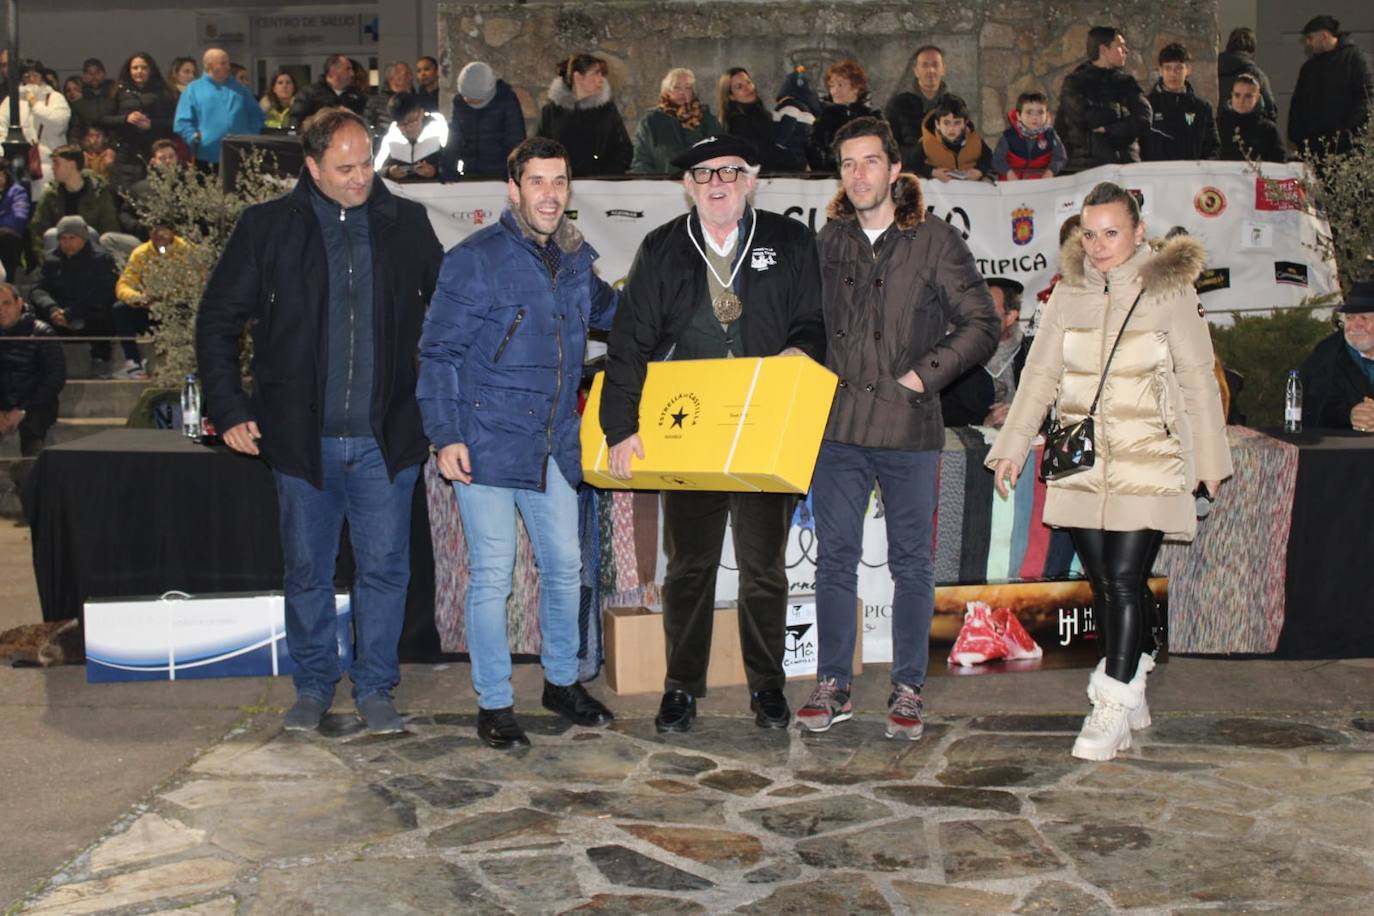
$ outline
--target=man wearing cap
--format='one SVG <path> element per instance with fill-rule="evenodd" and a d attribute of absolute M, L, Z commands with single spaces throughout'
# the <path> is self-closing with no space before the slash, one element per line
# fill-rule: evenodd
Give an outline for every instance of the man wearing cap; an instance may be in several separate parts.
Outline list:
<path fill-rule="evenodd" d="M 115 332 L 112 315 L 118 271 L 111 255 L 91 240 L 91 230 L 79 215 L 61 217 L 56 226 L 57 249 L 44 257 L 39 281 L 31 291 L 29 298 L 38 315 L 54 327 L 59 334 L 107 338 L 90 342 L 90 375 L 95 378 L 109 377 L 110 336 Z M 139 378 L 142 371 L 141 365 L 125 365 L 124 377 Z"/>
<path fill-rule="evenodd" d="M 1303 28 L 1303 41 L 1309 58 L 1301 67 L 1290 105 L 1287 135 L 1299 155 L 1307 151 L 1344 153 L 1350 150 L 1353 137 L 1360 131 L 1368 118 L 1371 92 L 1371 70 L 1364 53 L 1341 32 L 1339 22 L 1330 15 L 1320 15 L 1311 19 Z"/>
<path fill-rule="evenodd" d="M 946 427 L 980 425 L 1001 428 L 1014 395 L 1029 348 L 1029 344 L 1019 323 L 1023 285 L 1013 279 L 989 276 L 986 280 L 999 321 L 1000 335 L 997 349 L 985 362 L 967 372 L 940 393 L 943 422 Z"/>
<path fill-rule="evenodd" d="M 823 361 L 825 341 L 820 304 L 820 273 L 814 236 L 804 223 L 752 207 L 748 201 L 757 181 L 759 155 L 747 141 L 730 135 L 706 137 L 672 161 L 694 206 L 691 211 L 649 232 L 636 253 L 610 337 L 600 418 L 610 450 L 610 474 L 623 479 L 632 475 L 633 459 L 646 457 L 638 431 L 640 395 L 650 360 L 803 355 Z M 672 491 L 662 494 L 667 562 L 663 592 L 666 665 L 665 691 L 655 723 L 659 732 L 685 732 L 691 728 L 698 698 L 704 695 L 712 634 L 717 571 L 727 519 L 731 524 L 739 575 L 739 636 L 758 726 L 784 729 L 791 715 L 783 691 L 784 626 L 788 586 L 784 554 L 796 497 L 787 494 Z"/>
<path fill-rule="evenodd" d="M 449 124 L 449 135 L 446 147 L 446 164 L 449 177 L 505 176 L 507 156 L 525 139 L 525 123 L 518 98 L 506 82 L 497 78 L 489 64 L 474 60 L 460 71 Z"/>
<path fill-rule="evenodd" d="M 1337 311 L 1341 317 L 1341 329 L 1319 342 L 1300 368 L 1303 390 L 1303 422 L 1306 427 L 1352 429 L 1361 432 L 1374 432 L 1374 280 L 1357 281 Z"/>

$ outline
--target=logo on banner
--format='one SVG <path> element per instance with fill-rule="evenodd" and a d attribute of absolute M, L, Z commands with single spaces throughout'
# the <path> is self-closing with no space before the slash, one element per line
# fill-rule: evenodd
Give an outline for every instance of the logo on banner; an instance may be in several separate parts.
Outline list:
<path fill-rule="evenodd" d="M 566 209 L 564 214 L 567 219 L 577 221 L 579 213 L 577 209 Z"/>
<path fill-rule="evenodd" d="M 628 221 L 638 220 L 644 217 L 644 211 L 625 209 L 609 209 L 605 211 L 606 218 Z"/>
<path fill-rule="evenodd" d="M 1208 186 L 1201 189 L 1194 198 L 1194 206 L 1197 212 L 1203 216 L 1211 218 L 1218 216 L 1226 209 L 1227 200 L 1224 194 L 1220 189 L 1213 186 Z"/>
<path fill-rule="evenodd" d="M 1263 211 L 1300 210 L 1304 208 L 1305 198 L 1305 191 L 1299 179 L 1294 178 L 1278 179 L 1265 178 L 1261 176 L 1256 178 L 1255 210 Z"/>
<path fill-rule="evenodd" d="M 457 223 L 469 224 L 473 226 L 480 226 L 484 225 L 487 219 L 495 215 L 493 211 L 481 208 L 471 210 L 452 211 L 450 215 Z"/>
<path fill-rule="evenodd" d="M 813 628 L 814 624 L 809 623 L 786 626 L 785 631 L 785 651 L 789 653 L 796 653 L 806 645 L 804 638 L 809 631 Z"/>
<path fill-rule="evenodd" d="M 1012 211 L 1011 216 L 1012 241 L 1017 245 L 1027 245 L 1034 239 L 1034 210 L 1029 207 L 1023 205 Z"/>
<path fill-rule="evenodd" d="M 680 439 L 687 429 L 697 425 L 701 410 L 700 398 L 694 393 L 688 392 L 678 394 L 668 400 L 659 412 L 657 427 L 665 430 L 664 439 Z"/>
<path fill-rule="evenodd" d="M 1306 265 L 1298 262 L 1276 261 L 1274 265 L 1276 284 L 1304 287 L 1308 287 L 1308 269 Z"/>
<path fill-rule="evenodd" d="M 768 248 L 756 248 L 751 250 L 751 268 L 757 271 L 765 271 L 777 263 L 777 256 L 775 250 Z"/>
<path fill-rule="evenodd" d="M 1230 268 L 1209 268 L 1204 270 L 1195 282 L 1195 288 L 1200 294 L 1230 288 Z"/>
<path fill-rule="evenodd" d="M 814 673 L 818 658 L 818 629 L 815 624 L 815 606 L 813 600 L 807 598 L 805 603 L 789 603 L 786 618 L 782 664 L 785 674 L 791 676 Z"/>

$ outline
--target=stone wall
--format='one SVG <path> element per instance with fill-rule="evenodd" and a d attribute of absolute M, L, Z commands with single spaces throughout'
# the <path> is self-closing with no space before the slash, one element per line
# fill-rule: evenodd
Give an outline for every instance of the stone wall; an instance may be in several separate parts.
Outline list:
<path fill-rule="evenodd" d="M 1119 25 L 1132 51 L 1129 67 L 1148 91 L 1156 77 L 1155 56 L 1162 45 L 1181 40 L 1195 56 L 1193 83 L 1200 94 L 1216 103 L 1216 1 L 1157 0 L 1149 4 L 1058 2 L 1047 0 L 943 0 L 922 3 L 861 0 L 854 2 L 620 2 L 439 3 L 438 40 L 445 91 L 451 91 L 459 69 L 471 59 L 485 60 L 517 91 L 531 128 L 544 101 L 559 59 L 586 49 L 608 60 L 611 86 L 632 134 L 639 118 L 657 103 L 659 81 L 670 66 L 687 66 L 697 73 L 699 95 L 716 111 L 716 77 L 730 66 L 744 66 L 752 73 L 765 100 L 772 98 L 791 67 L 802 63 L 818 74 L 832 61 L 853 56 L 867 71 L 874 104 L 881 109 L 894 92 L 912 88 L 911 59 L 916 46 L 931 42 L 945 48 L 949 87 L 967 100 L 981 129 L 994 135 L 1005 127 L 1004 114 L 1022 90 L 1046 91 L 1054 105 L 1062 77 L 1084 59 L 1087 28 L 1096 23 Z"/>

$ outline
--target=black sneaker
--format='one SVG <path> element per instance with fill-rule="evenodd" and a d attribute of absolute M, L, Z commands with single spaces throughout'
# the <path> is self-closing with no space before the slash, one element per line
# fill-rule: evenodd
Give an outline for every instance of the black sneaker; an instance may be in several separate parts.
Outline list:
<path fill-rule="evenodd" d="M 783 691 L 778 689 L 767 689 L 753 693 L 751 700 L 751 709 L 756 715 L 756 725 L 761 728 L 787 728 L 791 720 L 791 712 Z"/>
<path fill-rule="evenodd" d="M 665 692 L 655 722 L 657 733 L 683 733 L 690 730 L 695 716 L 695 698 L 685 691 L 676 689 Z"/>
<path fill-rule="evenodd" d="M 477 728 L 478 736 L 491 747 L 500 750 L 509 750 L 520 747 L 530 747 L 530 742 L 513 713 L 513 706 L 499 709 L 479 709 Z"/>
<path fill-rule="evenodd" d="M 582 684 L 576 682 L 566 686 L 555 685 L 545 680 L 542 699 L 542 705 L 547 709 L 581 726 L 593 726 L 598 727 L 608 725 L 614 718 L 610 710 L 598 700 L 590 695 Z"/>

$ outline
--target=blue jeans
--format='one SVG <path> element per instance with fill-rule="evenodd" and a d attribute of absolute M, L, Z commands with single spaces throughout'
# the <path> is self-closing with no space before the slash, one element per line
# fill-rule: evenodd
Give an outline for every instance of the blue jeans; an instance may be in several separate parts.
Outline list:
<path fill-rule="evenodd" d="M 892 612 L 893 683 L 919 687 L 924 683 L 929 663 L 929 636 L 934 608 L 933 518 L 936 507 L 939 452 L 873 448 L 823 441 L 813 478 L 812 502 L 818 545 L 816 596 L 819 642 L 818 679 L 835 678 L 845 684 L 852 678 L 852 659 L 856 637 L 857 570 L 862 554 L 864 516 L 875 479 L 881 487 L 888 542 L 888 565 L 895 584 Z"/>
<path fill-rule="evenodd" d="M 354 702 L 381 691 L 391 691 L 399 681 L 398 645 L 403 624 L 410 571 L 409 550 L 411 507 L 419 466 L 404 468 L 391 481 L 380 449 L 372 437 L 321 439 L 323 485 L 320 489 L 303 479 L 274 471 L 278 495 L 286 603 L 286 628 L 290 653 L 298 668 L 294 678 L 298 695 L 310 695 L 331 702 L 340 674 L 337 644 L 334 577 L 342 524 L 347 517 L 356 572 L 352 594 L 355 635 L 354 660 L 350 673 Z"/>
<path fill-rule="evenodd" d="M 540 576 L 539 619 L 542 642 L 541 660 L 546 680 L 562 687 L 576 682 L 578 671 L 581 550 L 579 538 L 577 494 L 550 459 L 545 491 L 454 483 L 470 558 L 465 623 L 473 684 L 482 710 L 512 707 L 511 662 L 507 630 L 507 601 L 511 591 L 516 552 L 516 510 L 520 513 L 531 541 Z"/>

